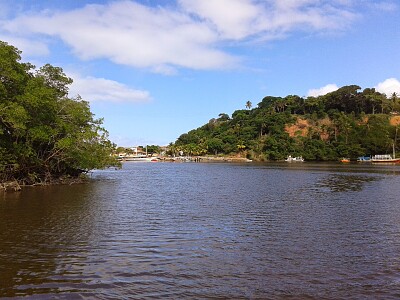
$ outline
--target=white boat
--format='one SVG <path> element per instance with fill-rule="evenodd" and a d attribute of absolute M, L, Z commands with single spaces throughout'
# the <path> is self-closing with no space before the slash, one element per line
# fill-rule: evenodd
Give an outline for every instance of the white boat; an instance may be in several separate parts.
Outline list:
<path fill-rule="evenodd" d="M 124 161 L 141 162 L 157 162 L 159 159 L 156 157 L 151 157 L 142 155 L 138 155 L 136 156 L 128 156 L 122 157 L 123 162 Z"/>
<path fill-rule="evenodd" d="M 373 163 L 400 163 L 400 158 L 393 158 L 391 155 L 387 154 L 382 154 L 384 155 L 376 155 L 372 156 L 371 161 Z"/>
<path fill-rule="evenodd" d="M 155 162 L 159 161 L 159 158 L 157 157 L 149 156 L 147 152 L 147 144 L 146 147 L 146 153 L 144 154 L 138 154 L 137 148 L 136 150 L 136 154 L 129 154 L 121 156 L 119 156 L 119 159 L 123 161 L 142 162 Z"/>
<path fill-rule="evenodd" d="M 400 163 L 400 158 L 396 158 L 395 149 L 394 143 L 393 145 L 393 158 L 390 154 L 376 155 L 372 156 L 371 161 L 373 163 L 390 163 L 388 164 Z"/>
<path fill-rule="evenodd" d="M 304 158 L 303 160 L 302 156 L 294 157 L 293 158 L 290 154 L 285 161 L 288 162 L 304 162 Z"/>

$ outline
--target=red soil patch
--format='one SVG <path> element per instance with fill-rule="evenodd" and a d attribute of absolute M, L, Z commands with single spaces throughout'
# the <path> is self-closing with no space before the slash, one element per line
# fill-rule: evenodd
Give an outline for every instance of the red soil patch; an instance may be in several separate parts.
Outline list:
<path fill-rule="evenodd" d="M 396 126 L 400 125 L 400 116 L 394 116 L 390 118 L 390 123 L 392 126 Z"/>
<path fill-rule="evenodd" d="M 310 126 L 308 120 L 306 120 L 298 118 L 295 124 L 291 125 L 287 125 L 285 126 L 285 130 L 289 135 L 291 137 L 299 136 L 303 136 L 303 137 L 307 136 L 308 130 L 308 129 Z"/>

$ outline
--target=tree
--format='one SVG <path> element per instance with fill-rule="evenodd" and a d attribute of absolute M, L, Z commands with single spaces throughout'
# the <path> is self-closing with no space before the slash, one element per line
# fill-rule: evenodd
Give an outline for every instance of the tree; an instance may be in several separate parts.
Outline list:
<path fill-rule="evenodd" d="M 398 99 L 398 96 L 396 92 L 393 92 L 391 96 L 391 100 L 395 103 Z"/>
<path fill-rule="evenodd" d="M 228 121 L 230 118 L 228 114 L 224 113 L 220 113 L 219 116 L 220 117 L 216 120 L 221 121 Z"/>
<path fill-rule="evenodd" d="M 370 116 L 367 123 L 363 127 L 361 132 L 361 136 L 360 143 L 367 151 L 367 153 L 375 154 L 384 153 L 391 149 L 393 137 L 391 135 L 391 128 L 388 116 L 380 114 L 376 114 Z"/>
<path fill-rule="evenodd" d="M 152 156 L 155 153 L 160 153 L 161 151 L 161 150 L 160 146 L 156 145 L 147 145 L 147 153 L 151 154 Z"/>
<path fill-rule="evenodd" d="M 283 99 L 281 97 L 265 96 L 259 104 L 258 102 L 258 107 L 262 109 L 265 108 L 269 108 L 271 107 L 275 112 L 276 108 L 276 104 Z"/>
<path fill-rule="evenodd" d="M 213 154 L 217 155 L 218 153 L 219 152 L 223 150 L 223 141 L 219 138 L 218 138 L 214 137 L 216 138 L 212 138 L 207 141 L 207 145 L 208 151 L 212 154 Z"/>
<path fill-rule="evenodd" d="M 307 98 L 304 102 L 304 111 L 309 114 L 311 114 L 315 112 L 317 113 L 324 110 L 324 106 L 323 104 L 322 97 L 310 97 L 312 96 L 308 97 Z"/>
<path fill-rule="evenodd" d="M 392 102 L 392 112 L 398 113 L 400 109 L 399 100 L 399 98 L 396 92 L 393 92 L 390 98 L 390 99 Z"/>
<path fill-rule="evenodd" d="M 349 142 L 349 138 L 352 128 L 354 128 L 354 124 L 352 119 L 351 119 L 350 115 L 346 114 L 343 112 L 338 112 L 334 114 L 333 119 L 333 123 L 335 127 L 335 140 L 337 140 L 337 132 L 341 133 L 342 136 L 344 136 L 346 146 Z"/>
<path fill-rule="evenodd" d="M 14 179 L 25 183 L 48 182 L 64 176 L 70 176 L 75 177 L 91 169 L 104 167 L 110 165 L 118 165 L 118 161 L 110 155 L 116 148 L 108 139 L 108 132 L 103 128 L 101 119 L 95 119 L 89 108 L 89 104 L 80 97 L 74 98 L 68 98 L 68 90 L 72 80 L 63 73 L 62 69 L 48 64 L 33 73 L 33 65 L 21 63 L 20 51 L 4 42 L 0 42 L 0 65 L 5 67 L 0 68 L 0 153 L 3 154 L 0 159 L 2 180 Z M 13 165 L 12 170 L 4 168 L 8 165 Z"/>
<path fill-rule="evenodd" d="M 300 113 L 304 114 L 304 99 L 296 95 L 289 95 L 285 97 L 285 102 L 288 110 L 289 108 L 290 112 L 291 113 L 296 114 L 300 114 Z"/>
<path fill-rule="evenodd" d="M 334 109 L 348 113 L 354 112 L 357 113 L 361 112 L 357 99 L 358 99 L 358 90 L 362 88 L 356 85 L 351 85 L 342 87 L 337 90 L 327 94 L 324 96 L 325 108 L 327 110 Z"/>
<path fill-rule="evenodd" d="M 363 90 L 362 94 L 366 100 L 365 103 L 364 112 L 369 113 L 375 114 L 376 113 L 378 109 L 383 107 L 384 99 L 386 98 L 385 95 L 380 93 L 375 90 L 375 88 L 367 88 Z"/>
<path fill-rule="evenodd" d="M 245 107 L 246 105 L 246 108 L 250 110 L 252 107 L 252 102 L 251 101 L 247 101 Z"/>

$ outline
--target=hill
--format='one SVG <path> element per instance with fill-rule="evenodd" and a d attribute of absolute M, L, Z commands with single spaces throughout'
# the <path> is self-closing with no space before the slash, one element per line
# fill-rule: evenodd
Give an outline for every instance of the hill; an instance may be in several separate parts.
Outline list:
<path fill-rule="evenodd" d="M 302 156 L 307 160 L 336 160 L 342 157 L 348 157 L 355 158 L 359 156 L 379 154 L 391 152 L 393 143 L 398 151 L 397 133 L 400 122 L 400 117 L 396 115 L 400 108 L 399 99 L 395 93 L 389 97 L 384 94 L 378 92 L 373 88 L 367 88 L 363 90 L 358 85 L 349 85 L 323 96 L 302 98 L 296 95 L 289 95 L 285 97 L 266 96 L 253 109 L 251 101 L 247 101 L 245 109 L 236 110 L 231 116 L 225 113 L 219 114 L 218 118 L 213 118 L 202 126 L 181 135 L 175 142 L 170 144 L 171 152 L 176 153 L 180 151 L 187 155 L 234 155 L 262 161 L 267 160 L 281 160 L 289 155 Z"/>

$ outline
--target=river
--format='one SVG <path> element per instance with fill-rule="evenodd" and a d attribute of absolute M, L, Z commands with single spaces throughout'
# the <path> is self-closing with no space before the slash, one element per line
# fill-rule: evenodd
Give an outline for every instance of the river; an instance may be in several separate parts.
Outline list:
<path fill-rule="evenodd" d="M 302 163 L 237 164 L 233 163 L 123 163 L 122 171 L 113 169 L 94 171 L 88 184 L 26 188 L 21 192 L 0 194 L 0 297 L 39 299 L 398 299 L 400 295 L 400 166 L 379 166 L 366 164 Z"/>

